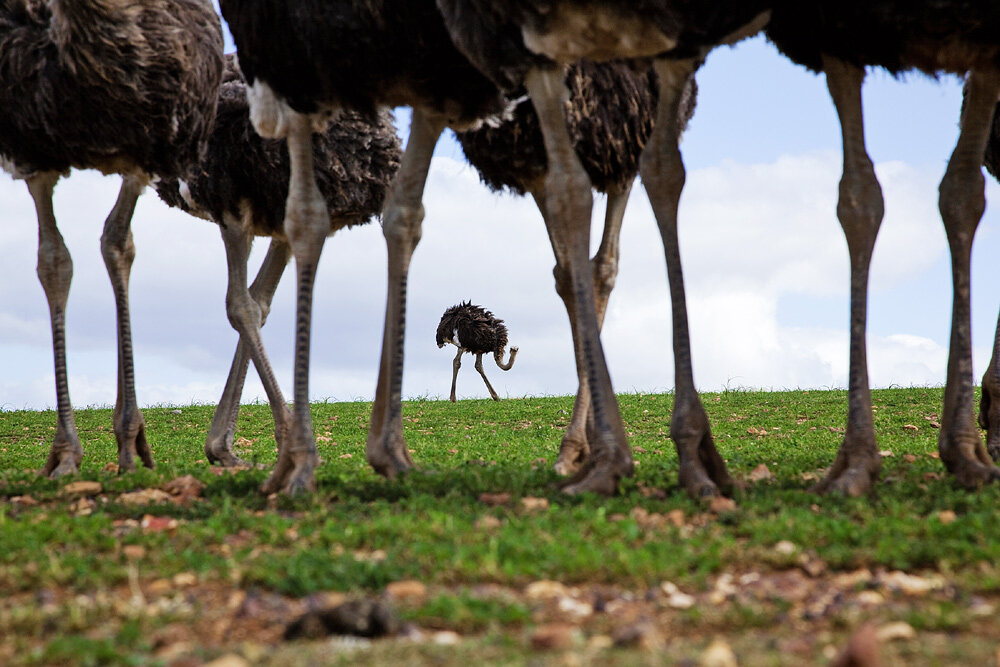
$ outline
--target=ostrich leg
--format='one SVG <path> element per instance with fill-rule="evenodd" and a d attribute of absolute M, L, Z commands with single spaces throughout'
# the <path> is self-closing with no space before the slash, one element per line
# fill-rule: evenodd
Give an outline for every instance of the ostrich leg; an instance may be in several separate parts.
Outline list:
<path fill-rule="evenodd" d="M 378 473 L 390 478 L 406 471 L 413 465 L 402 431 L 401 398 L 405 313 L 408 267 L 414 250 L 420 239 L 424 210 L 421 200 L 434 147 L 446 124 L 443 116 L 415 107 L 413 111 L 408 142 L 399 168 L 390 187 L 383 213 L 383 229 L 388 251 L 388 293 L 379 373 L 366 447 L 367 460 Z"/>
<path fill-rule="evenodd" d="M 622 193 L 609 193 L 608 197 L 602 241 L 591 262 L 594 283 L 596 316 L 599 330 L 602 328 L 610 295 L 616 280 L 618 269 L 621 225 L 631 189 L 631 183 Z M 588 414 L 590 407 L 590 395 L 585 376 L 581 376 L 570 422 L 563 436 L 557 460 L 554 466 L 556 473 L 565 476 L 576 472 L 588 455 L 587 428 Z M 571 307 L 567 302 L 567 310 Z"/>
<path fill-rule="evenodd" d="M 1000 461 L 1000 320 L 998 321 L 991 360 L 982 380 L 980 409 L 978 419 L 979 426 L 987 431 L 987 450 L 993 461 Z"/>
<path fill-rule="evenodd" d="M 308 384 L 312 296 L 318 262 L 329 230 L 329 219 L 325 201 L 316 183 L 313 165 L 312 142 L 312 121 L 307 115 L 289 113 L 283 118 L 290 161 L 289 189 L 286 206 L 285 233 L 295 259 L 297 284 L 296 307 L 296 331 L 294 361 L 293 414 L 288 434 L 279 450 L 278 460 L 274 470 L 261 489 L 264 493 L 282 492 L 291 495 L 316 488 L 314 473 L 318 458 L 311 420 Z"/>
<path fill-rule="evenodd" d="M 475 367 L 483 379 L 491 396 L 494 401 L 499 401 L 500 399 L 485 374 L 482 362 L 482 353 L 477 353 L 476 358 Z"/>
<path fill-rule="evenodd" d="M 130 273 L 135 255 L 135 249 L 130 226 L 136 203 L 138 198 L 149 181 L 148 175 L 126 174 L 116 204 L 106 221 L 101 240 L 102 253 L 115 295 L 118 338 L 118 392 L 114 413 L 114 427 L 119 453 L 118 460 L 119 470 L 134 470 L 136 457 L 140 458 L 147 468 L 154 467 L 153 457 L 145 436 L 145 422 L 137 403 L 135 389 L 135 378 L 128 293 Z"/>
<path fill-rule="evenodd" d="M 975 232 L 985 208 L 984 183 L 981 167 L 994 109 L 1000 94 L 1000 70 L 971 70 L 968 81 L 968 95 L 958 141 L 939 189 L 940 195 L 939 204 L 951 253 L 953 277 L 953 309 L 947 380 L 938 445 L 941 460 L 962 486 L 971 489 L 1000 479 L 1000 471 L 991 461 L 973 420 L 973 388 L 971 342 L 970 274 L 971 250 Z"/>
<path fill-rule="evenodd" d="M 453 361 L 453 375 L 451 387 L 450 398 L 450 402 L 456 402 L 456 391 L 457 377 L 461 364 L 461 358 L 464 352 L 459 346 L 456 356 Z"/>
<path fill-rule="evenodd" d="M 693 61 L 669 61 L 660 59 L 654 62 L 660 83 L 660 96 L 654 133 L 641 158 L 640 172 L 655 215 L 664 248 L 671 299 L 675 372 L 675 403 L 670 428 L 670 435 L 678 452 L 680 485 L 693 499 L 732 493 L 733 483 L 722 458 L 715 447 L 706 413 L 694 385 L 685 295 L 677 232 L 677 217 L 678 203 L 685 179 L 685 172 L 678 146 L 678 115 L 684 87 L 698 65 Z"/>
<path fill-rule="evenodd" d="M 65 311 L 73 270 L 71 257 L 56 224 L 52 203 L 52 194 L 60 174 L 53 172 L 44 172 L 27 179 L 27 186 L 35 204 L 39 228 L 39 240 L 37 274 L 44 290 L 49 305 L 53 344 L 57 406 L 57 428 L 47 461 L 39 473 L 55 478 L 77 472 L 83 456 L 69 395 L 66 358 Z"/>
<path fill-rule="evenodd" d="M 594 440 L 590 442 L 591 452 L 584 467 L 563 486 L 567 493 L 593 492 L 608 495 L 615 493 L 619 478 L 633 474 L 633 462 L 600 342 L 594 299 L 593 279 L 589 262 L 589 243 L 592 200 L 590 182 L 575 153 L 565 124 L 564 109 L 568 94 L 564 81 L 564 71 L 557 69 L 532 69 L 524 80 L 538 114 L 550 165 L 545 186 L 544 216 L 556 258 L 557 288 L 561 282 L 565 287 L 564 301 L 573 303 L 575 307 L 569 308 L 579 377 L 585 378 L 590 390 L 594 422 Z"/>
<path fill-rule="evenodd" d="M 874 431 L 866 354 L 866 328 L 869 269 L 876 237 L 883 217 L 883 202 L 881 190 L 865 147 L 861 90 L 865 74 L 863 69 L 832 58 L 824 57 L 823 64 L 829 90 L 836 107 L 841 125 L 843 142 L 843 173 L 839 188 L 838 217 L 846 237 L 851 264 L 850 307 L 850 337 L 848 411 L 845 436 L 831 469 L 815 488 L 818 493 L 834 492 L 858 497 L 869 491 L 879 475 L 881 463 Z"/>
<path fill-rule="evenodd" d="M 265 317 L 263 309 L 247 287 L 247 264 L 252 238 L 246 231 L 240 220 L 227 216 L 226 225 L 220 227 L 226 251 L 228 272 L 228 283 L 226 303 L 229 321 L 240 336 L 233 368 L 240 371 L 239 383 L 228 396 L 223 396 L 232 402 L 228 406 L 220 403 L 216 414 L 231 415 L 234 425 L 247 366 L 245 360 L 248 354 L 254 362 L 268 398 L 275 424 L 275 436 L 280 453 L 284 448 L 292 417 L 267 358 L 260 333 L 260 328 Z M 261 269 L 263 287 L 268 305 L 283 271 L 288 247 L 282 242 L 278 242 L 286 250 L 276 249 L 273 244 Z M 232 371 L 227 387 L 234 383 Z M 233 458 L 230 439 L 228 453 Z"/>
<path fill-rule="evenodd" d="M 245 464 L 233 451 L 233 445 L 242 392 L 251 357 L 249 343 L 241 336 L 238 343 L 225 388 L 214 415 L 205 446 L 205 452 L 209 462 L 229 467 Z M 264 326 L 274 293 L 290 257 L 290 248 L 285 241 L 274 238 L 250 289 L 250 296 L 260 309 L 260 327 Z M 276 442 L 282 442 L 284 431 L 279 435 L 276 422 Z M 286 427 L 291 418 L 286 409 Z"/>

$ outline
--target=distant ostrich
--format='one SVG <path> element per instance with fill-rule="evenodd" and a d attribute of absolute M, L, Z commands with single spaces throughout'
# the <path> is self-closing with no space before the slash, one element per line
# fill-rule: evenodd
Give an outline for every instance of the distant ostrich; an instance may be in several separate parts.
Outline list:
<path fill-rule="evenodd" d="M 276 0 L 223 0 L 221 7 L 236 41 L 242 66 L 251 84 L 251 113 L 256 128 L 267 136 L 286 136 L 293 159 L 286 231 L 293 246 L 300 279 L 297 336 L 293 467 L 277 485 L 290 493 L 311 486 L 316 453 L 308 408 L 308 330 L 311 281 L 324 237 L 317 233 L 320 205 L 312 181 L 309 153 L 302 151 L 311 121 L 307 115 L 334 113 L 344 108 L 369 110 L 382 105 L 414 107 L 408 144 L 385 209 L 383 228 L 389 255 L 388 298 L 382 356 L 366 451 L 369 462 L 380 473 L 391 477 L 413 466 L 402 432 L 401 397 L 406 285 L 409 262 L 420 236 L 423 213 L 421 197 L 435 141 L 446 126 L 461 130 L 503 110 L 506 102 L 496 86 L 455 49 L 436 6 L 429 0 L 355 0 L 333 4 L 312 0 L 289 3 Z M 587 280 L 574 280 L 571 298 L 588 306 L 570 309 L 578 369 L 591 388 L 595 432 L 624 443 L 624 429 L 610 385 L 596 326 L 586 235 L 568 242 L 561 233 L 550 234 L 557 259 L 557 271 L 580 277 L 586 270 Z M 609 493 L 615 488 L 584 483 L 566 488 L 570 492 L 592 490 Z M 613 479 L 631 471 L 631 461 L 626 454 Z M 610 460 L 602 455 L 595 459 L 604 467 Z"/>
<path fill-rule="evenodd" d="M 872 418 L 865 343 L 868 269 L 883 210 L 881 191 L 864 143 L 861 92 L 866 66 L 880 66 L 895 74 L 914 69 L 936 76 L 941 72 L 968 73 L 966 100 L 959 138 L 940 186 L 940 208 L 951 252 L 954 296 L 947 380 L 938 446 L 942 462 L 962 486 L 973 488 L 1000 479 L 1000 471 L 990 459 L 973 419 L 973 388 L 970 325 L 970 262 L 973 237 L 985 206 L 981 168 L 995 105 L 1000 94 L 1000 4 L 933 0 L 823 0 L 807 3 L 777 2 L 767 31 L 770 39 L 791 59 L 815 71 L 823 71 L 842 124 L 845 170 L 840 185 L 839 218 L 846 234 L 851 261 L 851 343 L 848 422 L 844 440 L 833 466 L 817 490 L 859 495 L 870 490 L 881 466 Z"/>
<path fill-rule="evenodd" d="M 173 176 L 198 156 L 211 125 L 223 66 L 221 26 L 209 0 L 153 0 L 128 4 L 115 0 L 6 0 L 0 9 L 0 164 L 16 178 L 25 179 L 36 207 L 39 224 L 38 275 L 49 303 L 54 353 L 58 422 L 49 457 L 41 472 L 52 477 L 75 473 L 83 458 L 69 396 L 65 333 L 65 310 L 72 273 L 72 261 L 56 225 L 51 196 L 59 177 L 75 167 L 123 175 L 120 195 L 105 225 L 100 244 L 116 298 L 118 345 L 118 393 L 113 416 L 121 470 L 134 469 L 136 456 L 148 467 L 155 465 L 136 400 L 128 301 L 128 281 L 135 250 L 129 226 L 137 198 L 154 175 Z"/>
<path fill-rule="evenodd" d="M 500 399 L 485 374 L 482 364 L 482 354 L 491 353 L 498 367 L 506 372 L 512 368 L 518 351 L 518 347 L 511 347 L 508 362 L 503 361 L 504 350 L 508 343 L 508 334 L 504 321 L 495 317 L 490 311 L 467 301 L 446 309 L 440 321 L 436 333 L 436 342 L 440 349 L 446 344 L 454 344 L 459 349 L 453 361 L 453 375 L 450 396 L 450 401 L 455 403 L 457 374 L 461 366 L 461 356 L 468 352 L 476 355 L 475 367 L 483 379 L 494 402 Z"/>
<path fill-rule="evenodd" d="M 282 449 L 292 418 L 266 356 L 260 334 L 276 288 L 291 253 L 282 229 L 288 188 L 288 154 L 282 141 L 261 138 L 250 125 L 247 87 L 233 55 L 226 56 L 226 73 L 220 92 L 217 114 L 203 159 L 189 164 L 179 178 L 160 180 L 156 189 L 166 203 L 218 223 L 226 247 L 229 276 L 226 311 L 240 339 L 224 392 L 215 413 L 204 451 L 210 461 L 231 467 L 242 463 L 232 450 L 240 398 L 250 358 L 254 361 L 269 399 L 275 422 L 275 436 Z M 312 138 L 317 181 L 327 207 L 330 232 L 366 223 L 381 211 L 388 185 L 399 164 L 400 146 L 389 112 L 381 112 L 371 121 L 353 113 L 345 113 Z M 271 236 L 271 245 L 252 288 L 247 287 L 247 258 L 254 236 Z"/>
<path fill-rule="evenodd" d="M 987 450 L 993 460 L 1000 462 L 1000 317 L 998 320 L 991 359 L 982 379 L 980 408 L 978 416 L 979 425 L 987 431 Z M 996 106 L 993 117 L 992 128 L 985 152 L 984 164 L 991 175 L 1000 181 L 1000 105 Z M 968 88 L 967 84 L 965 93 L 967 98 Z"/>
<path fill-rule="evenodd" d="M 756 33 L 765 24 L 771 2 L 723 0 L 698 3 L 655 0 L 632 2 L 594 2 L 590 0 L 436 0 L 457 47 L 502 89 L 515 92 L 525 86 L 539 115 L 550 165 L 547 179 L 549 230 L 558 257 L 569 268 L 568 291 L 576 305 L 577 328 L 583 334 L 578 350 L 584 350 L 597 372 L 590 388 L 595 398 L 595 437 L 590 458 L 567 488 L 571 491 L 613 492 L 620 477 L 631 474 L 633 465 L 596 332 L 596 314 L 590 301 L 590 278 L 583 268 L 588 245 L 591 204 L 588 179 L 574 152 L 566 130 L 563 109 L 566 92 L 560 65 L 581 59 L 653 58 L 661 89 L 655 132 L 641 159 L 640 170 L 656 216 L 664 246 L 672 303 L 676 398 L 670 433 L 680 458 L 680 484 L 691 496 L 700 497 L 729 493 L 734 485 L 713 442 L 707 417 L 694 386 L 683 281 L 677 240 L 676 213 L 685 173 L 677 146 L 684 86 L 711 49 Z"/>
<path fill-rule="evenodd" d="M 602 326 L 609 298 L 617 276 L 621 224 L 632 185 L 638 173 L 640 155 L 652 132 L 657 96 L 656 75 L 649 67 L 639 69 L 621 62 L 597 64 L 583 61 L 568 67 L 565 82 L 570 94 L 566 119 L 575 151 L 596 190 L 608 194 L 603 235 L 598 250 L 590 260 L 594 283 L 595 305 L 598 328 Z M 494 191 L 509 191 L 519 194 L 531 193 L 544 212 L 544 190 L 548 164 L 541 128 L 530 98 L 520 101 L 504 121 L 487 123 L 479 129 L 456 133 L 468 161 L 477 169 L 483 182 Z M 577 472 L 589 452 L 586 430 L 590 399 L 585 375 L 580 375 L 580 383 L 571 420 L 564 434 L 554 469 L 562 476 Z M 678 121 L 680 135 L 695 112 L 696 81 L 692 77 L 685 89 Z M 567 272 L 556 271 L 557 289 L 561 295 L 568 295 Z"/>

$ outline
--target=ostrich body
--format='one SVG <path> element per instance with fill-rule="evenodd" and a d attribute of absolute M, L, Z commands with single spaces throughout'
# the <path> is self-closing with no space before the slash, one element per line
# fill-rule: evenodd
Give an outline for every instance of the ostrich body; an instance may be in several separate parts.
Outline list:
<path fill-rule="evenodd" d="M 459 348 L 453 363 L 453 375 L 449 400 L 455 403 L 457 374 L 461 366 L 461 356 L 468 352 L 476 355 L 475 367 L 483 379 L 490 394 L 494 401 L 500 400 L 485 374 L 482 364 L 482 355 L 488 353 L 492 354 L 499 369 L 506 371 L 511 369 L 518 351 L 518 347 L 511 347 L 508 362 L 503 361 L 504 351 L 508 343 L 508 334 L 504 321 L 495 317 L 490 311 L 466 301 L 447 309 L 442 316 L 436 331 L 436 341 L 439 349 L 450 343 Z"/>
<path fill-rule="evenodd" d="M 379 106 L 413 106 L 409 139 L 398 172 L 390 188 L 383 215 L 383 229 L 388 251 L 388 295 L 381 361 L 366 449 L 368 461 L 378 473 L 392 477 L 413 467 L 402 432 L 401 397 L 406 284 L 409 262 L 419 238 L 423 214 L 422 193 L 436 139 L 446 126 L 464 127 L 480 118 L 502 111 L 506 102 L 494 85 L 455 50 L 435 5 L 429 0 L 353 0 L 333 3 L 322 0 L 222 0 L 221 7 L 238 48 L 240 62 L 250 86 L 251 119 L 261 135 L 286 138 L 290 157 L 290 182 L 284 229 L 295 257 L 298 287 L 293 415 L 287 461 L 266 484 L 266 489 L 293 493 L 313 486 L 316 452 L 308 401 L 308 360 L 312 282 L 328 228 L 325 205 L 315 183 L 309 137 L 314 120 L 349 109 L 370 113 Z"/>
<path fill-rule="evenodd" d="M 641 152 L 652 132 L 658 89 L 652 68 L 637 69 L 622 62 L 600 63 L 582 61 L 567 68 L 565 83 L 570 94 L 566 121 L 574 149 L 595 190 L 608 195 L 603 235 L 598 249 L 591 260 L 598 328 L 602 326 L 611 292 L 617 278 L 621 224 L 632 185 L 638 173 Z M 529 191 L 542 209 L 548 164 L 541 127 L 531 99 L 523 99 L 502 122 L 485 124 L 479 129 L 456 133 L 468 161 L 477 168 L 481 179 L 491 190 L 524 194 Z M 590 398 L 585 375 L 581 375 L 572 417 L 563 437 L 555 467 L 559 474 L 568 475 L 577 471 L 589 452 L 587 426 Z M 695 112 L 696 82 L 691 78 L 681 105 L 679 134 Z M 568 273 L 556 271 L 557 292 L 566 294 Z M 573 302 L 566 300 L 567 309 Z"/>
<path fill-rule="evenodd" d="M 550 166 L 546 178 L 546 209 L 551 219 L 550 232 L 559 262 L 567 269 L 566 294 L 575 307 L 578 362 L 596 369 L 590 384 L 595 413 L 591 456 L 566 489 L 612 493 L 620 477 L 631 474 L 633 465 L 599 341 L 589 272 L 585 271 L 588 248 L 591 205 L 589 180 L 573 149 L 562 111 L 567 93 L 559 66 L 582 59 L 653 58 L 660 89 L 655 131 L 641 158 L 640 169 L 663 241 L 672 303 L 676 401 L 670 432 L 680 457 L 680 484 L 691 496 L 700 497 L 729 493 L 733 484 L 712 438 L 707 417 L 694 386 L 685 300 L 676 229 L 677 206 L 685 175 L 677 144 L 685 85 L 710 50 L 721 43 L 731 43 L 757 32 L 766 21 L 770 4 L 761 0 L 742 2 L 718 0 L 700 3 L 660 0 L 609 2 L 590 0 L 437 0 L 456 45 L 503 90 L 514 91 L 526 86 L 538 113 Z"/>
<path fill-rule="evenodd" d="M 128 301 L 128 280 L 135 251 L 129 224 L 138 197 L 154 175 L 173 176 L 198 156 L 211 125 L 223 66 L 221 26 L 211 3 L 206 0 L 155 0 L 128 4 L 113 0 L 5 0 L 0 7 L 0 163 L 17 178 L 25 179 L 35 204 L 39 223 L 38 274 L 49 303 L 54 352 L 58 422 L 50 453 L 42 472 L 54 477 L 75 472 L 83 458 L 69 396 L 65 343 L 65 307 L 72 275 L 72 261 L 56 225 L 51 196 L 59 177 L 75 167 L 123 175 L 123 184 L 117 201 L 105 224 L 100 246 L 115 292 L 118 341 L 118 393 L 113 417 L 121 470 L 134 469 L 136 457 L 152 468 L 153 458 L 145 436 L 145 424 L 136 402 Z"/>
<path fill-rule="evenodd" d="M 940 186 L 939 204 L 951 253 L 954 295 L 947 379 L 938 446 L 942 462 L 960 484 L 970 489 L 1000 479 L 1000 472 L 991 461 L 973 419 L 973 389 L 970 323 L 970 262 L 973 237 L 985 207 L 984 184 L 981 168 L 994 108 L 1000 93 L 1000 5 L 962 0 L 890 0 L 795 2 L 786 0 L 776 3 L 767 35 L 789 58 L 816 71 L 823 71 L 840 118 L 845 158 L 837 213 L 846 234 L 851 262 L 851 330 L 848 418 L 844 441 L 832 468 L 817 489 L 859 495 L 871 489 L 881 466 L 874 434 L 865 347 L 868 272 L 874 243 L 883 215 L 882 193 L 865 147 L 861 99 L 865 66 L 880 66 L 895 74 L 914 69 L 935 76 L 941 73 L 968 73 L 966 102 L 961 121 L 961 133 Z"/>
<path fill-rule="evenodd" d="M 275 291 L 291 253 L 283 228 L 288 190 L 289 157 L 283 141 L 260 138 L 250 123 L 246 84 L 233 56 L 227 56 L 225 79 L 220 91 L 216 118 L 202 160 L 189 164 L 179 179 L 162 179 L 156 189 L 165 203 L 218 223 L 226 247 L 229 278 L 226 303 L 229 319 L 241 336 L 224 390 L 204 447 L 208 460 L 230 466 L 242 463 L 232 450 L 240 397 L 251 357 L 265 388 L 275 421 L 275 436 L 282 448 L 292 419 L 265 353 L 260 334 Z M 381 211 L 388 185 L 399 164 L 400 146 L 389 112 L 381 112 L 370 122 L 356 113 L 345 113 L 312 138 L 317 183 L 328 210 L 329 233 L 366 223 Z M 247 258 L 254 236 L 269 236 L 272 243 L 252 287 L 247 287 Z"/>

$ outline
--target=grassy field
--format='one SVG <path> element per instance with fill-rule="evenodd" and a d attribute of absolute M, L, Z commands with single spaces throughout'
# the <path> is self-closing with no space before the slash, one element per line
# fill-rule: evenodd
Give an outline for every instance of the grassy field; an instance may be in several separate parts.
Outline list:
<path fill-rule="evenodd" d="M 941 389 L 893 389 L 874 392 L 875 421 L 884 463 L 881 483 L 870 499 L 819 498 L 807 491 L 832 460 L 844 429 L 845 391 L 731 392 L 703 396 L 720 450 L 734 475 L 745 482 L 734 507 L 711 507 L 689 500 L 676 486 L 677 461 L 668 433 L 671 395 L 628 394 L 619 398 L 638 466 L 614 499 L 563 497 L 551 468 L 572 403 L 569 397 L 484 401 L 412 401 L 404 404 L 404 430 L 420 470 L 397 482 L 380 479 L 365 464 L 364 445 L 369 403 L 316 404 L 313 409 L 319 449 L 318 492 L 306 498 L 266 498 L 256 492 L 276 454 L 267 405 L 245 406 L 239 421 L 237 451 L 257 466 L 233 472 L 207 466 L 201 449 L 213 408 L 202 406 L 145 410 L 158 468 L 120 476 L 106 464 L 116 459 L 110 410 L 81 410 L 76 414 L 86 456 L 81 474 L 70 480 L 38 479 L 55 425 L 53 413 L 0 412 L 0 665 L 199 664 L 222 657 L 257 664 L 375 663 L 490 664 L 690 664 L 735 655 L 740 665 L 827 664 L 861 625 L 874 627 L 885 664 L 997 664 L 1000 647 L 1000 548 L 997 486 L 972 493 L 957 489 L 935 457 Z M 395 638 L 282 641 L 283 629 L 303 611 L 366 595 L 391 601 L 406 629 Z"/>

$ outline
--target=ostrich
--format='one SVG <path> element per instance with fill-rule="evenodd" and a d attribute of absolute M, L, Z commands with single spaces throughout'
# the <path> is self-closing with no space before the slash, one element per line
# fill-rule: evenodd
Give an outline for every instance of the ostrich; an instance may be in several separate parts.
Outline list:
<path fill-rule="evenodd" d="M 570 98 L 566 119 L 575 150 L 595 189 L 608 195 L 603 235 L 598 249 L 591 260 L 598 328 L 602 326 L 609 298 L 617 276 L 620 229 L 631 187 L 637 175 L 641 151 L 652 133 L 657 94 L 655 73 L 648 67 L 636 72 L 633 66 L 619 62 L 599 64 L 582 61 L 568 68 L 565 81 Z M 538 118 L 530 99 L 522 98 L 508 118 L 498 123 L 487 123 L 479 129 L 456 133 L 468 161 L 478 169 L 481 179 L 491 190 L 512 192 L 521 195 L 530 191 L 542 211 L 548 162 Z M 586 429 L 589 395 L 585 376 L 581 376 L 572 417 L 564 435 L 554 468 L 561 476 L 575 473 L 589 452 Z M 678 133 L 682 132 L 695 111 L 696 85 L 692 77 L 682 99 Z M 567 274 L 556 272 L 557 285 L 561 294 L 565 293 Z"/>
<path fill-rule="evenodd" d="M 496 86 L 455 49 L 436 5 L 429 0 L 356 0 L 332 4 L 318 1 L 224 0 L 220 5 L 233 34 L 251 90 L 251 116 L 258 131 L 268 136 L 287 136 L 292 168 L 285 227 L 295 255 L 299 280 L 293 430 L 292 464 L 275 486 L 291 493 L 311 486 L 316 457 L 308 408 L 308 343 L 311 282 L 325 236 L 319 233 L 322 205 L 312 182 L 312 165 L 306 141 L 313 117 L 336 113 L 347 107 L 367 112 L 379 106 L 412 106 L 413 112 L 409 140 L 383 214 L 383 232 L 387 241 L 389 260 L 388 296 L 381 362 L 366 449 L 368 461 L 381 474 L 392 477 L 409 469 L 413 464 L 402 435 L 401 396 L 406 284 L 409 261 L 419 240 L 423 215 L 421 198 L 434 145 L 444 128 L 465 129 L 503 110 L 507 102 Z M 587 280 L 575 282 L 589 308 L 569 308 L 578 370 L 591 388 L 595 432 L 624 443 L 625 435 L 599 343 L 585 238 L 576 238 L 572 247 L 560 233 L 550 234 L 557 257 L 557 272 L 579 277 L 587 270 Z M 618 477 L 631 472 L 631 461 L 627 453 L 617 462 L 612 484 L 571 483 L 565 491 L 613 491 Z M 579 246 L 581 255 L 567 251 Z"/>
<path fill-rule="evenodd" d="M 991 359 L 982 379 L 980 408 L 978 416 L 979 426 L 987 431 L 987 450 L 994 461 L 1000 461 L 1000 320 L 998 320 Z M 984 163 L 990 174 L 1000 181 L 1000 105 L 997 105 L 994 112 L 990 136 L 986 147 Z M 967 87 L 964 95 L 968 95 Z"/>
<path fill-rule="evenodd" d="M 590 199 L 588 179 L 573 151 L 562 112 L 566 91 L 560 66 L 583 58 L 600 61 L 618 58 L 652 58 L 661 89 L 655 131 L 639 165 L 663 241 L 671 294 L 675 367 L 675 407 L 670 429 L 680 460 L 679 484 L 694 498 L 730 493 L 734 485 L 714 444 L 706 414 L 694 387 L 683 282 L 677 239 L 676 213 L 685 173 L 677 146 L 684 86 L 712 48 L 757 33 L 766 22 L 771 3 L 762 0 L 691 3 L 654 0 L 631 2 L 596 2 L 592 0 L 436 0 L 457 47 L 502 89 L 515 92 L 525 86 L 538 112 L 550 166 L 546 179 L 546 209 L 552 219 L 549 232 L 561 262 L 568 268 L 567 292 L 575 307 L 581 348 L 596 370 L 590 389 L 594 395 L 595 433 L 591 455 L 569 485 L 568 490 L 612 493 L 619 478 L 632 473 L 632 459 L 613 397 L 599 342 L 589 277 L 583 269 L 589 242 Z"/>
<path fill-rule="evenodd" d="M 39 226 L 38 275 L 48 300 L 53 341 L 57 405 L 57 428 L 43 473 L 53 478 L 77 472 L 83 455 L 70 402 L 66 361 L 65 310 L 72 273 L 72 261 L 56 225 L 51 196 L 58 179 L 74 167 L 122 175 L 123 183 L 116 203 L 106 221 L 100 245 L 116 299 L 118 346 L 118 390 L 114 414 L 119 469 L 132 470 L 138 457 L 148 468 L 154 465 L 135 391 L 127 285 L 135 250 L 129 225 L 138 196 L 155 175 L 173 176 L 198 156 L 211 125 L 223 66 L 221 25 L 209 0 L 156 0 L 126 4 L 116 0 L 6 0 L 0 7 L 0 162 L 15 178 L 24 179 L 35 204 Z"/>
<path fill-rule="evenodd" d="M 453 362 L 453 375 L 450 396 L 450 401 L 455 403 L 457 374 L 461 366 L 461 356 L 467 352 L 476 354 L 475 367 L 483 379 L 493 400 L 498 402 L 500 399 L 485 374 L 482 364 L 482 354 L 492 353 L 497 366 L 506 372 L 512 368 L 518 351 L 518 347 L 511 347 L 508 362 L 503 361 L 504 349 L 508 343 L 508 334 L 504 321 L 495 317 L 490 311 L 467 301 L 446 309 L 437 327 L 436 340 L 438 347 L 442 348 L 447 342 L 454 345 L 459 349 Z"/>
<path fill-rule="evenodd" d="M 209 460 L 229 466 L 242 464 L 232 449 L 240 396 L 251 357 L 261 378 L 275 419 L 275 436 L 281 447 L 292 418 L 264 351 L 260 333 L 270 307 L 270 303 L 291 252 L 282 230 L 288 187 L 288 155 L 282 141 L 263 139 L 251 127 L 244 79 L 233 56 L 228 56 L 213 129 L 202 161 L 189 164 L 179 178 L 160 180 L 156 190 L 166 203 L 219 224 L 227 254 L 229 281 L 226 303 L 230 321 L 241 336 L 223 394 L 215 413 L 204 449 Z M 330 232 L 366 223 L 381 211 L 387 187 L 399 164 L 400 146 L 389 113 L 383 112 L 371 122 L 355 113 L 345 114 L 312 138 L 318 184 L 328 211 Z M 271 244 L 252 287 L 247 287 L 247 257 L 254 235 L 271 237 Z"/>
<path fill-rule="evenodd" d="M 866 493 L 876 480 L 881 465 L 872 420 L 865 345 L 868 269 L 883 210 L 881 191 L 864 143 L 861 91 L 866 66 L 880 66 L 895 74 L 914 69 L 935 76 L 941 73 L 967 74 L 967 94 L 959 138 L 940 186 L 939 205 L 952 257 L 953 309 L 947 378 L 938 447 L 941 460 L 961 485 L 969 489 L 1000 479 L 1000 470 L 992 462 L 973 421 L 973 388 L 970 326 L 970 265 L 972 240 L 985 206 L 981 167 L 1000 87 L 1000 4 L 933 0 L 870 0 L 865 2 L 837 0 L 799 3 L 788 0 L 776 3 L 767 35 L 786 56 L 814 71 L 823 71 L 841 122 L 844 150 L 844 167 L 837 213 L 847 238 L 851 264 L 851 334 L 848 420 L 844 439 L 832 468 L 816 489 L 854 495 Z"/>

